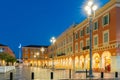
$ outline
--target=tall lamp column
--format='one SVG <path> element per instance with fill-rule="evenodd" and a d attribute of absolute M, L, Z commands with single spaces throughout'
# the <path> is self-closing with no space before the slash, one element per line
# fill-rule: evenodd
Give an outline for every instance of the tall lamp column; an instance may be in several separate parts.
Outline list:
<path fill-rule="evenodd" d="M 37 51 L 36 55 L 37 61 L 37 67 L 39 67 L 38 60 L 39 62 L 39 53 Z"/>
<path fill-rule="evenodd" d="M 92 23 L 93 19 L 95 16 L 95 11 L 97 8 L 97 6 L 93 4 L 93 0 L 89 0 L 87 3 L 86 7 L 85 5 L 85 10 L 88 15 L 89 21 L 89 25 L 90 39 L 90 47 L 89 48 L 90 52 L 89 56 L 90 54 L 90 64 L 89 77 L 93 77 L 92 64 Z"/>
<path fill-rule="evenodd" d="M 54 51 L 52 54 L 52 68 L 54 71 Z M 50 41 L 52 44 L 53 46 L 56 41 L 55 37 L 52 37 L 50 40 Z"/>
<path fill-rule="evenodd" d="M 40 50 L 42 53 L 42 60 L 44 59 L 44 55 L 43 54 L 45 50 L 43 46 Z M 45 61 L 41 61 L 43 62 Z M 44 65 L 44 64 L 43 63 L 43 65 Z"/>
<path fill-rule="evenodd" d="M 19 60 L 18 58 L 19 62 L 20 64 L 21 58 L 21 47 L 22 47 L 20 43 L 18 47 L 19 49 Z"/>

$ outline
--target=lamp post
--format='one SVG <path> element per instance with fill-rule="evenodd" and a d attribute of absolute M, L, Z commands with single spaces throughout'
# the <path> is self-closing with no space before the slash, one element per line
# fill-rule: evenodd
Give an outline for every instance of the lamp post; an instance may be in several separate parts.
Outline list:
<path fill-rule="evenodd" d="M 36 66 L 35 61 L 36 55 L 34 55 L 34 68 Z"/>
<path fill-rule="evenodd" d="M 89 77 L 93 77 L 92 64 L 92 24 L 93 18 L 95 14 L 95 10 L 97 9 L 97 6 L 93 4 L 93 0 L 89 0 L 87 3 L 86 7 L 85 5 L 85 10 L 88 15 L 89 21 L 89 25 L 90 39 L 90 49 L 89 47 L 90 53 L 90 64 Z"/>
<path fill-rule="evenodd" d="M 43 47 L 39 50 L 42 52 L 42 57 L 45 50 L 44 47 Z M 42 58 L 44 58 L 43 56 Z"/>
<path fill-rule="evenodd" d="M 52 68 L 54 71 L 54 53 L 52 53 Z M 50 40 L 50 41 L 52 44 L 53 45 L 56 41 L 55 37 L 52 37 Z"/>
<path fill-rule="evenodd" d="M 19 49 L 19 60 L 18 58 L 19 62 L 19 66 L 20 65 L 21 59 L 21 47 L 22 47 L 20 43 L 18 47 Z"/>
<path fill-rule="evenodd" d="M 37 63 L 37 68 L 38 66 L 39 56 L 39 52 L 36 53 Z"/>

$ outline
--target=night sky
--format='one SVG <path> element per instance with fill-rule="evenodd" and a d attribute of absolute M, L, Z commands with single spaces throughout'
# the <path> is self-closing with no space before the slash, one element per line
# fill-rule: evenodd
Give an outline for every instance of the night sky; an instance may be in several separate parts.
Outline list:
<path fill-rule="evenodd" d="M 74 23 L 79 23 L 85 19 L 86 17 L 86 15 L 83 8 L 87 0 L 0 0 L 0 43 L 6 45 L 7 45 L 12 49 L 18 59 L 18 54 L 19 50 L 18 48 L 20 42 L 23 46 L 34 44 L 35 45 L 50 45 L 50 38 L 53 36 L 57 37 L 71 25 Z M 99 8 L 109 1 L 110 0 L 95 0 L 96 4 L 100 7 Z"/>

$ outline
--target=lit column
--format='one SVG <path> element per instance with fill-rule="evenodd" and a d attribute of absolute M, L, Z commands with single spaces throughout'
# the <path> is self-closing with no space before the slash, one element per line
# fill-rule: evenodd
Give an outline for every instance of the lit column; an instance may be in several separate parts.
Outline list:
<path fill-rule="evenodd" d="M 36 55 L 34 55 L 34 68 L 36 65 L 36 60 L 35 62 Z"/>
<path fill-rule="evenodd" d="M 18 47 L 19 49 L 19 64 L 21 60 L 21 47 L 22 47 L 20 43 Z"/>
<path fill-rule="evenodd" d="M 40 50 L 42 53 L 42 60 L 44 59 L 45 59 L 43 53 L 44 55 L 44 53 L 45 50 L 43 46 Z M 42 65 L 44 65 L 43 62 L 43 60 L 42 63 Z"/>
<path fill-rule="evenodd" d="M 90 64 L 89 77 L 93 77 L 92 64 L 92 24 L 93 18 L 95 14 L 95 10 L 97 9 L 97 6 L 93 4 L 93 0 L 89 0 L 87 3 L 86 7 L 85 5 L 85 10 L 88 15 L 89 21 L 89 25 L 90 39 L 90 49 L 89 47 L 90 53 Z"/>
<path fill-rule="evenodd" d="M 52 54 L 52 68 L 54 71 L 54 51 Z M 50 40 L 50 41 L 52 44 L 53 46 L 56 41 L 55 37 L 52 37 Z"/>
<path fill-rule="evenodd" d="M 37 62 L 37 67 L 38 67 L 39 55 L 38 51 L 36 54 Z"/>

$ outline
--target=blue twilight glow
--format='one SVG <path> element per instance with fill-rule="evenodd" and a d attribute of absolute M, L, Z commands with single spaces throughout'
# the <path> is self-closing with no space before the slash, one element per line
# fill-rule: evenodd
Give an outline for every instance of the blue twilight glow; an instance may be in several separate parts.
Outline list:
<path fill-rule="evenodd" d="M 58 37 L 57 36 L 59 35 L 64 31 L 71 25 L 74 23 L 79 23 L 85 19 L 86 17 L 85 12 L 84 14 L 83 9 L 82 7 L 87 0 L 0 0 L 0 43 L 3 44 L 8 45 L 15 53 L 17 57 L 19 56 L 19 52 L 18 45 L 19 47 L 19 42 L 21 42 L 22 46 L 29 45 L 29 44 L 40 45 L 49 45 L 50 43 L 49 41 L 52 36 Z M 98 4 L 99 2 L 99 6 L 103 6 L 105 3 L 109 1 L 110 0 L 95 0 Z"/>

